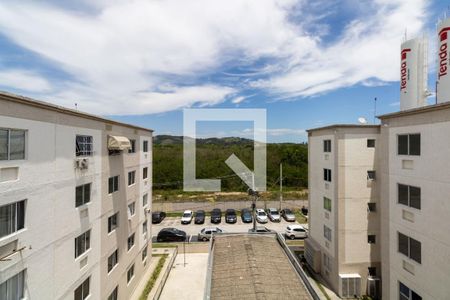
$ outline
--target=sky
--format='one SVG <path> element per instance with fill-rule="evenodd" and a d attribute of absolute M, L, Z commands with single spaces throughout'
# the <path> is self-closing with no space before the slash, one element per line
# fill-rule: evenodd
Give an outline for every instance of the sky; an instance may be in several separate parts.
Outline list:
<path fill-rule="evenodd" d="M 183 108 L 261 108 L 267 111 L 267 141 L 272 142 L 303 142 L 307 140 L 306 129 L 337 123 L 356 123 L 361 116 L 370 123 L 377 122 L 373 116 L 399 110 L 399 49 L 406 32 L 408 38 L 426 35 L 429 39 L 429 91 L 434 92 L 435 73 L 436 22 L 447 11 L 448 1 L 408 0 L 341 1 L 271 0 L 147 0 L 80 0 L 19 1 L 1 0 L 0 5 L 0 89 L 60 105 L 79 110 L 108 117 L 120 121 L 154 129 L 156 134 L 183 135 Z M 199 122 L 198 127 L 199 136 L 233 136 L 252 137 L 252 123 Z M 434 97 L 429 97 L 429 103 L 434 103 Z"/>

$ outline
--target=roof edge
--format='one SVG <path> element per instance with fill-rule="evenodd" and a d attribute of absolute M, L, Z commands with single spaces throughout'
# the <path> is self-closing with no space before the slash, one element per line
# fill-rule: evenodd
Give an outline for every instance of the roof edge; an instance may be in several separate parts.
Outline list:
<path fill-rule="evenodd" d="M 96 115 L 87 113 L 46 102 L 28 97 L 19 95 L 4 91 L 0 91 L 0 100 L 3 100 L 22 104 L 35 107 L 49 110 L 60 113 L 69 115 L 76 116 L 88 119 L 102 122 L 114 125 L 117 125 L 145 131 L 153 133 L 155 131 L 152 129 L 146 128 L 130 124 L 117 121 Z"/>
<path fill-rule="evenodd" d="M 381 119 L 386 119 L 405 116 L 418 114 L 427 112 L 440 110 L 443 109 L 450 108 L 450 102 L 445 102 L 441 103 L 438 103 L 424 106 L 396 112 L 386 114 L 377 116 L 377 118 Z"/>
<path fill-rule="evenodd" d="M 328 125 L 326 126 L 309 129 L 306 130 L 306 132 L 310 132 L 328 129 L 337 128 L 379 128 L 380 126 L 381 125 L 371 124 L 365 124 L 367 125 L 361 124 L 331 124 L 333 125 Z"/>

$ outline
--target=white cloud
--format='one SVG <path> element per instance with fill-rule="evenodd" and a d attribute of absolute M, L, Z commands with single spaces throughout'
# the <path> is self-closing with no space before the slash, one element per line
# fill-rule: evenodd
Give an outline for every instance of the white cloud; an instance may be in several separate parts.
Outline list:
<path fill-rule="evenodd" d="M 398 80 L 398 49 L 406 25 L 411 36 L 422 29 L 427 0 L 380 0 L 368 3 L 357 12 L 361 15 L 352 20 L 334 42 L 325 43 L 324 38 L 330 31 L 331 24 L 326 23 L 331 10 L 311 15 L 308 10 L 308 3 L 301 0 L 240 0 L 218 1 L 203 0 L 181 1 L 174 0 L 156 1 L 133 0 L 93 1 L 83 0 L 83 10 L 72 10 L 55 1 L 51 4 L 34 1 L 19 1 L 5 0 L 0 3 L 0 32 L 18 45 L 40 55 L 44 60 L 67 74 L 65 78 L 45 78 L 36 72 L 4 77 L 3 85 L 26 91 L 45 92 L 43 98 L 72 107 L 76 101 L 81 110 L 104 114 L 141 114 L 167 111 L 194 105 L 214 105 L 229 99 L 236 105 L 246 99 L 238 93 L 244 88 L 263 89 L 278 97 L 309 96 L 356 84 L 375 85 Z M 244 81 L 237 83 L 206 80 L 211 74 L 228 74 L 222 71 L 229 65 L 247 67 Z M 256 63 L 262 59 L 269 61 L 263 65 Z M 26 82 L 26 76 L 33 76 L 33 80 Z M 315 2 L 315 7 L 321 7 L 320 3 Z"/>
<path fill-rule="evenodd" d="M 0 70 L 0 86 L 3 86 L 15 89 L 28 91 L 31 92 L 48 92 L 51 90 L 51 86 L 47 80 L 32 72 L 26 70 L 14 69 L 7 69 L 3 70 Z"/>

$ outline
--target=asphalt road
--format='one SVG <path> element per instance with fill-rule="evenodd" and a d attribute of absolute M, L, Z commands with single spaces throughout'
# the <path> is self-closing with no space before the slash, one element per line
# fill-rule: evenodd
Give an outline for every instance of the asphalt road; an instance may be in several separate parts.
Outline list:
<path fill-rule="evenodd" d="M 193 220 L 190 224 L 181 224 L 181 217 L 167 217 L 159 224 L 152 224 L 152 242 L 156 242 L 156 237 L 161 229 L 164 228 L 170 227 L 185 231 L 188 236 L 190 242 L 196 242 L 198 233 L 205 227 L 218 227 L 224 231 L 232 233 L 237 232 L 247 232 L 253 225 L 253 223 L 243 223 L 240 217 L 238 217 L 238 221 L 234 224 L 230 224 L 226 223 L 224 217 L 222 217 L 222 222 L 218 224 L 214 224 L 210 222 L 210 217 L 206 217 L 204 224 L 194 224 Z M 298 222 L 288 222 L 283 219 L 279 223 L 275 222 L 268 221 L 268 223 L 263 224 L 257 223 L 257 226 L 264 226 L 268 228 L 276 231 L 283 234 L 287 226 L 294 224 L 299 224 Z M 308 229 L 308 224 L 300 224 L 303 226 Z"/>

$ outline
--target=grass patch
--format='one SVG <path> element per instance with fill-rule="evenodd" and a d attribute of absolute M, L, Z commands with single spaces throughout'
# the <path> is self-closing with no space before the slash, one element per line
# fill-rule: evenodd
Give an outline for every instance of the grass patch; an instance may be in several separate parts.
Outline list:
<path fill-rule="evenodd" d="M 152 246 L 152 248 L 176 248 L 177 246 L 176 244 L 166 243 L 153 243 Z M 156 256 L 160 256 L 157 254 L 153 255 Z"/>
<path fill-rule="evenodd" d="M 307 223 L 308 223 L 308 220 L 306 216 L 305 216 L 301 213 L 300 209 L 296 209 L 295 208 L 294 213 L 296 217 L 297 222 L 302 223 L 300 224 Z"/>
<path fill-rule="evenodd" d="M 151 277 L 147 283 L 139 299 L 140 300 L 146 300 L 154 285 L 163 267 L 168 256 L 168 254 L 162 254 L 154 271 L 153 272 Z"/>

